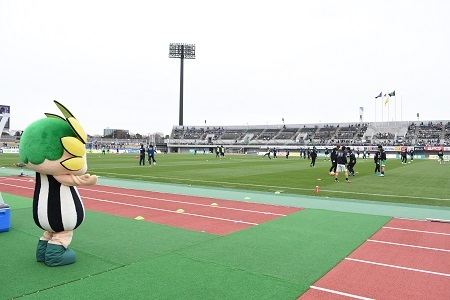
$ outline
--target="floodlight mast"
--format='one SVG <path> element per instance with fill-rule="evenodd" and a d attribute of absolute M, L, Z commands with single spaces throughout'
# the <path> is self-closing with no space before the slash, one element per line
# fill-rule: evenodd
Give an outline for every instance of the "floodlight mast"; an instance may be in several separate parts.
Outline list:
<path fill-rule="evenodd" d="M 184 59 L 195 59 L 195 44 L 171 43 L 169 49 L 169 58 L 181 58 L 180 75 L 180 95 L 179 118 L 179 126 L 183 126 L 183 83 L 184 63 Z"/>

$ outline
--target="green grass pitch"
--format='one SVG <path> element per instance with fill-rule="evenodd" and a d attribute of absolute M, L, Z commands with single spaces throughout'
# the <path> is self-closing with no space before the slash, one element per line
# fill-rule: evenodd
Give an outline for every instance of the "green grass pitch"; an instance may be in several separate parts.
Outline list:
<path fill-rule="evenodd" d="M 216 158 L 214 154 L 156 154 L 157 165 L 153 166 L 139 166 L 139 161 L 134 154 L 117 154 L 109 153 L 105 155 L 88 153 L 88 172 L 99 176 L 157 182 L 171 183 L 200 186 L 282 193 L 287 194 L 314 195 L 316 186 L 320 189 L 320 196 L 350 199 L 414 204 L 450 207 L 450 164 L 441 165 L 435 160 L 415 160 L 411 163 L 402 166 L 400 159 L 388 159 L 385 177 L 380 177 L 374 174 L 374 165 L 372 157 L 366 160 L 358 159 L 355 168 L 356 176 L 350 177 L 351 183 L 346 184 L 344 174 L 339 175 L 339 183 L 334 183 L 334 177 L 328 174 L 331 163 L 322 158 L 318 158 L 315 167 L 310 167 L 310 160 L 292 156 L 288 159 L 281 157 L 271 160 L 255 155 L 227 155 L 221 159 Z M 12 164 L 20 161 L 18 155 L 12 154 L 3 154 L 0 163 L 1 167 L 11 167 Z"/>

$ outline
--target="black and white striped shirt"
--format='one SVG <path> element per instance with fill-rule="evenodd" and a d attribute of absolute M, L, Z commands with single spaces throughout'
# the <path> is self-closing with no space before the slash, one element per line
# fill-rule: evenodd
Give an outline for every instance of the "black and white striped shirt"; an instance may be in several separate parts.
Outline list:
<path fill-rule="evenodd" d="M 36 225 L 45 230 L 51 232 L 59 232 L 69 230 L 73 230 L 79 226 L 84 220 L 84 208 L 78 191 L 75 186 L 65 186 L 58 182 L 53 176 L 44 174 L 36 173 L 36 181 L 33 202 L 33 217 Z"/>

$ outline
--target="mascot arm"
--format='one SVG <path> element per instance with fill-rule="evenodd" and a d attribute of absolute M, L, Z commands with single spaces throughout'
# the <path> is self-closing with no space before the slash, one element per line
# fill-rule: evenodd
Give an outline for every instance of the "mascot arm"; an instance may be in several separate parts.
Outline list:
<path fill-rule="evenodd" d="M 68 174 L 66 175 L 58 175 L 54 176 L 55 179 L 62 184 L 68 186 L 82 186 L 95 185 L 97 182 L 98 177 L 95 175 L 85 174 L 80 176 L 76 176 L 72 174 Z"/>

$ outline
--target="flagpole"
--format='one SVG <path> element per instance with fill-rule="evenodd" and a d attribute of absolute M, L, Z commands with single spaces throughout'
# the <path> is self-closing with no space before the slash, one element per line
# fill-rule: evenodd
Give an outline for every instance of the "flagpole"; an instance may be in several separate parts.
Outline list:
<path fill-rule="evenodd" d="M 397 123 L 396 114 L 396 96 L 394 96 L 394 99 L 395 103 L 394 101 L 395 105 L 395 113 L 394 111 L 395 118 L 394 116 L 395 123 Z"/>
<path fill-rule="evenodd" d="M 390 103 L 389 99 L 390 101 L 390 96 L 388 95 L 387 101 L 388 101 L 387 105 L 388 103 L 388 118 L 387 116 L 388 125 L 389 127 L 390 117 Z"/>
<path fill-rule="evenodd" d="M 376 122 L 376 99 L 377 99 L 376 97 L 374 102 L 375 112 L 375 124 Z"/>

